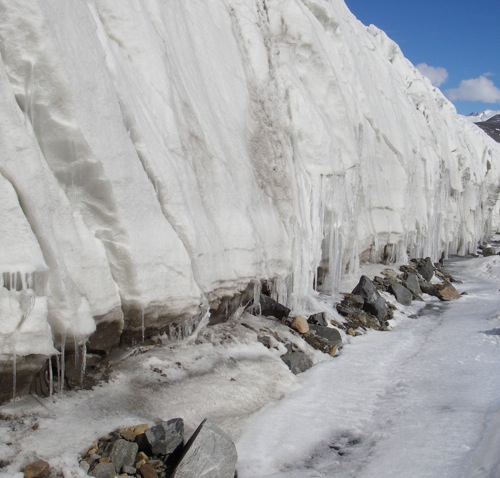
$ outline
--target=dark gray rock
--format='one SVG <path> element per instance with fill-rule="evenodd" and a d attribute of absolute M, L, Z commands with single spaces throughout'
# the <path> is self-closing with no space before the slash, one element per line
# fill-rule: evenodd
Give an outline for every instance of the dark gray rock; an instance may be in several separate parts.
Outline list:
<path fill-rule="evenodd" d="M 300 351 L 290 351 L 280 357 L 287 366 L 288 366 L 292 373 L 296 375 L 305 371 L 312 367 L 313 364 L 311 359 L 304 353 Z"/>
<path fill-rule="evenodd" d="M 423 293 L 436 297 L 440 297 L 438 291 L 434 285 L 424 280 L 419 280 L 419 284 L 422 292 Z"/>
<path fill-rule="evenodd" d="M 307 320 L 309 324 L 314 324 L 327 327 L 326 326 L 328 325 L 328 321 L 324 312 L 320 312 L 309 316 Z"/>
<path fill-rule="evenodd" d="M 310 330 L 320 337 L 326 340 L 330 345 L 334 346 L 334 345 L 338 346 L 342 344 L 342 338 L 340 333 L 337 329 L 318 325 L 310 324 Z"/>
<path fill-rule="evenodd" d="M 409 272 L 405 274 L 405 278 L 403 282 L 403 285 L 412 293 L 414 298 L 415 298 L 419 297 L 422 293 L 422 291 L 419 284 L 418 276 L 414 273 Z"/>
<path fill-rule="evenodd" d="M 182 418 L 175 418 L 161 423 L 146 430 L 145 435 L 152 451 L 153 455 L 168 455 L 172 453 L 183 443 L 184 425 Z"/>
<path fill-rule="evenodd" d="M 266 316 L 272 316 L 280 319 L 288 317 L 290 312 L 290 309 L 269 297 L 265 295 L 261 294 L 260 299 L 261 315 Z"/>
<path fill-rule="evenodd" d="M 496 255 L 496 251 L 494 247 L 486 247 L 482 249 L 482 253 L 484 257 L 493 256 L 491 255 Z"/>
<path fill-rule="evenodd" d="M 132 442 L 122 439 L 118 439 L 113 445 L 110 455 L 110 459 L 113 464 L 115 472 L 118 474 L 123 466 L 134 466 L 135 462 L 135 458 L 138 451 L 138 447 L 137 443 Z"/>
<path fill-rule="evenodd" d="M 429 257 L 428 257 L 424 259 L 419 259 L 417 262 L 417 269 L 421 276 L 428 282 L 431 280 L 434 275 L 435 268 L 434 265 Z"/>
<path fill-rule="evenodd" d="M 195 432 L 186 445 L 184 453 L 171 478 L 234 478 L 237 459 L 237 453 L 235 445 L 229 436 L 217 426 L 208 420 L 204 420 Z"/>
<path fill-rule="evenodd" d="M 357 286 L 353 289 L 352 294 L 361 296 L 364 299 L 363 310 L 375 316 L 380 321 L 384 321 L 388 311 L 387 303 L 381 296 L 372 281 L 368 277 L 363 275 L 360 280 Z"/>
<path fill-rule="evenodd" d="M 401 284 L 397 282 L 392 282 L 390 286 L 389 290 L 395 297 L 397 301 L 401 304 L 406 306 L 411 305 L 412 300 L 413 296 L 411 291 Z"/>
<path fill-rule="evenodd" d="M 110 463 L 101 463 L 97 464 L 95 468 L 90 472 L 90 476 L 94 476 L 96 478 L 115 478 L 117 471 L 116 471 L 113 463 L 109 462 Z"/>

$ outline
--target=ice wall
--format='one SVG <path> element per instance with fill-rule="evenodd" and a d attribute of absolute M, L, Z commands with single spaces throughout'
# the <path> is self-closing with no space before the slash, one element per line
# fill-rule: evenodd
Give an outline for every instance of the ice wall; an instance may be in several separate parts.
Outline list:
<path fill-rule="evenodd" d="M 0 265 L 2 322 L 10 325 L 0 332 L 0 353 L 10 354 L 11 332 L 31 338 L 32 327 L 22 324 L 21 293 L 34 295 L 37 326 L 47 354 L 52 342 L 60 348 L 67 340 L 84 342 L 98 327 L 114 323 L 113 331 L 160 331 L 169 324 L 204 315 L 207 308 L 245 288 L 252 281 L 272 278 L 280 298 L 299 310 L 311 309 L 316 287 L 334 293 L 341 275 L 357 268 L 360 261 L 387 260 L 473 250 L 477 242 L 489 233 L 499 190 L 498 171 L 499 145 L 455 113 L 453 106 L 404 58 L 399 48 L 378 29 L 361 25 L 340 0 L 217 0 L 165 2 L 158 0 L 0 0 Z"/>

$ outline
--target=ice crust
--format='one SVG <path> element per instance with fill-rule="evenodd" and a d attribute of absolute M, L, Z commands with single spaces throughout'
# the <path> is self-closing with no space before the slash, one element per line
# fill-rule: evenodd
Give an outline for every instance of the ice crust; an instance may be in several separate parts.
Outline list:
<path fill-rule="evenodd" d="M 403 56 L 399 48 L 379 29 L 359 23 L 341 0 L 234 0 L 197 2 L 46 0 L 23 2 L 0 0 L 0 220 L 0 277 L 21 277 L 22 290 L 33 289 L 37 297 L 34 312 L 45 338 L 86 340 L 106 314 L 118 307 L 142 311 L 146 322 L 166 316 L 180 320 L 203 313 L 209 303 L 242 290 L 253 280 L 275 279 L 275 294 L 300 312 L 313 309 L 318 266 L 325 274 L 322 291 L 335 294 L 342 275 L 356 270 L 360 261 L 395 260 L 470 251 L 496 227 L 492 218 L 497 210 L 499 145 L 457 114 L 453 106 Z M 2 287 L 1 353 L 11 353 L 6 333 L 20 322 L 19 306 L 6 307 L 5 301 L 19 302 L 20 291 Z M 31 326 L 17 331 L 29 341 Z"/>

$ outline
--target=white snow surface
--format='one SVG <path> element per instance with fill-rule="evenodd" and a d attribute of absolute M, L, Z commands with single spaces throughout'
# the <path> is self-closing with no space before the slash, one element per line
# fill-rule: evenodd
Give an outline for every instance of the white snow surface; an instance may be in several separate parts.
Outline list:
<path fill-rule="evenodd" d="M 453 263 L 450 270 L 465 282 L 456 286 L 468 294 L 453 302 L 443 304 L 426 296 L 427 305 L 416 320 L 405 315 L 418 310 L 418 303 L 397 313 L 388 332 L 371 331 L 355 338 L 344 337 L 344 345 L 335 359 L 314 351 L 315 367 L 294 377 L 278 357 L 284 350 L 277 340 L 270 351 L 256 340 L 257 332 L 271 336 L 278 331 L 282 337 L 300 344 L 300 340 L 273 321 L 247 314 L 237 320 L 207 328 L 202 325 L 192 337 L 180 342 L 166 341 L 163 347 L 144 348 L 115 367 L 111 380 L 90 391 L 67 392 L 48 398 L 24 397 L 0 408 L 0 456 L 4 462 L 0 477 L 21 478 L 23 466 L 37 458 L 45 459 L 66 478 L 86 477 L 78 465 L 79 454 L 91 448 L 93 441 L 119 427 L 184 417 L 188 436 L 204 418 L 209 418 L 222 427 L 238 444 L 238 476 L 245 478 L 266 477 L 318 478 L 331 477 L 476 478 L 497 477 L 500 470 L 499 456 L 500 384 L 498 372 L 500 364 L 500 255 Z"/>
<path fill-rule="evenodd" d="M 464 118 L 474 123 L 479 122 L 483 122 L 488 120 L 494 116 L 500 114 L 500 111 L 490 110 L 486 110 L 484 111 L 479 113 L 475 113 L 467 115 L 464 115 Z"/>
<path fill-rule="evenodd" d="M 128 320 L 143 315 L 146 327 L 160 317 L 180 321 L 200 314 L 220 298 L 240 291 L 253 280 L 276 279 L 282 296 L 296 311 L 312 311 L 316 306 L 313 284 L 318 265 L 326 272 L 323 293 L 336 292 L 342 274 L 355 271 L 361 261 L 377 261 L 382 256 L 404 261 L 408 255 L 439 258 L 442 252 L 468 252 L 496 226 L 491 214 L 498 199 L 500 146 L 456 114 L 454 107 L 403 56 L 399 48 L 380 30 L 360 24 L 341 0 L 213 0 L 191 2 L 84 0 L 0 1 L 0 190 L 6 199 L 0 205 L 0 275 L 19 278 L 22 289 L 32 289 L 45 308 L 37 308 L 41 330 L 49 326 L 57 345 L 85 341 L 100 320 Z M 2 321 L 9 331 L 20 322 L 19 307 L 5 307 L 2 299 Z M 30 343 L 32 327 L 17 330 Z M 9 354 L 7 337 L 3 337 L 0 354 Z M 10 287 L 12 301 L 18 301 L 17 291 Z"/>

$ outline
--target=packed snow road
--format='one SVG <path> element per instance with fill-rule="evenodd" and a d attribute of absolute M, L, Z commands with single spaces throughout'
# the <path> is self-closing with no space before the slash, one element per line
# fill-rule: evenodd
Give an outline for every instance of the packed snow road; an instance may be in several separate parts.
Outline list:
<path fill-rule="evenodd" d="M 269 477 L 305 478 L 328 477 L 384 478 L 388 476 L 424 478 L 500 477 L 500 330 L 500 256 L 494 257 L 452 262 L 448 266 L 451 273 L 465 281 L 458 289 L 468 293 L 457 301 L 448 303 L 431 302 L 422 310 L 418 320 L 406 319 L 398 323 L 391 332 L 373 332 L 354 339 L 356 345 L 345 347 L 338 360 L 318 365 L 302 375 L 302 388 L 253 416 L 238 444 L 240 478 Z"/>

